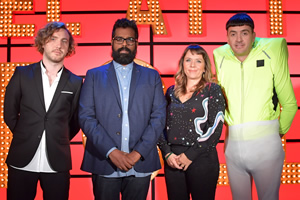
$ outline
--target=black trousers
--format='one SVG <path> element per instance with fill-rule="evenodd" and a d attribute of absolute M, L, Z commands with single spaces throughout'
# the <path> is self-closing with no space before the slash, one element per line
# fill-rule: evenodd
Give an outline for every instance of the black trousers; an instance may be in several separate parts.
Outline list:
<path fill-rule="evenodd" d="M 219 162 L 217 152 L 215 148 L 213 151 L 207 152 L 196 158 L 188 168 L 186 171 L 176 169 L 169 167 L 167 163 L 165 163 L 165 176 L 167 189 L 168 199 L 171 200 L 190 200 L 190 194 L 193 200 L 215 200 L 215 195 L 216 187 L 219 174 Z M 172 149 L 173 152 L 178 155 L 186 149 L 186 147 L 176 147 L 176 149 Z"/>
<path fill-rule="evenodd" d="M 36 196 L 37 186 L 38 181 L 40 181 L 40 184 L 43 191 L 43 200 L 68 200 L 69 194 L 70 176 L 69 172 L 49 173 L 43 173 L 31 172 L 20 170 L 10 167 L 8 167 L 8 179 L 7 196 L 7 200 L 34 200 L 35 196 Z"/>
<path fill-rule="evenodd" d="M 95 198 L 95 200 L 119 200 L 120 198 L 120 193 L 122 196 L 122 200 L 146 200 L 150 182 L 150 175 L 146 177 L 137 177 L 133 176 L 117 178 L 107 178 L 99 175 L 93 174 L 92 176 L 93 186 L 93 190 Z"/>

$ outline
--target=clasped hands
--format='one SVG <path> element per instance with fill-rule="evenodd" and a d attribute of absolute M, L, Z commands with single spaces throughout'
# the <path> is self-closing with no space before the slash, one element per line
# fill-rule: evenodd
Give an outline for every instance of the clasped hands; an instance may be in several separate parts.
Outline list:
<path fill-rule="evenodd" d="M 114 149 L 109 155 L 109 157 L 113 164 L 121 170 L 126 172 L 127 171 L 131 169 L 141 157 L 140 153 L 139 153 L 136 151 L 135 150 L 129 153 L 124 152 L 117 149 Z"/>
<path fill-rule="evenodd" d="M 183 153 L 182 153 L 179 155 L 173 154 L 175 153 L 169 153 L 165 156 L 167 159 L 167 163 L 170 167 L 179 169 L 185 171 L 187 170 L 189 166 L 192 162 L 192 161 L 187 158 L 187 156 Z"/>

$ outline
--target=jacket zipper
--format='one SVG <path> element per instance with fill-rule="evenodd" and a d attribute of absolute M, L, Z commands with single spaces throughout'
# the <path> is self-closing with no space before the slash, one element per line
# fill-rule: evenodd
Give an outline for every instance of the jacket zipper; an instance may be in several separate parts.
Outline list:
<path fill-rule="evenodd" d="M 244 111 L 243 107 L 244 109 L 243 103 L 244 105 L 244 73 L 243 64 L 241 61 L 241 96 L 240 98 L 241 102 L 240 106 L 241 112 L 240 121 L 241 119 L 240 123 L 243 123 L 244 121 Z"/>

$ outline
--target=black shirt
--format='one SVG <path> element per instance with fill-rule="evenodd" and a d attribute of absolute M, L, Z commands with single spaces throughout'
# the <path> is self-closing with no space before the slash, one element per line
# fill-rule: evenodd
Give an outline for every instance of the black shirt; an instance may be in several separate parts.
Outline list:
<path fill-rule="evenodd" d="M 189 147 L 185 153 L 190 160 L 193 160 L 203 152 L 209 151 L 211 148 L 215 148 L 221 135 L 224 120 L 225 102 L 220 86 L 214 83 L 210 83 L 205 86 L 201 92 L 197 91 L 194 93 L 190 99 L 183 103 L 174 95 L 174 85 L 167 89 L 166 98 L 168 103 L 167 110 L 167 120 L 165 134 L 161 136 L 158 143 L 164 155 L 172 151 L 171 150 L 170 145 L 180 145 Z"/>

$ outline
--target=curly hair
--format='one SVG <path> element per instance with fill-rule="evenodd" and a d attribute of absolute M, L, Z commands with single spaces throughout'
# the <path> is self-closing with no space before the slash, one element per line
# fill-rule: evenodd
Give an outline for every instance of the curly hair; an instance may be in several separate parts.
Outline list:
<path fill-rule="evenodd" d="M 203 73 L 203 75 L 201 79 L 196 86 L 193 92 L 197 91 L 201 91 L 206 85 L 208 83 L 212 82 L 211 62 L 207 53 L 202 47 L 196 44 L 190 44 L 184 51 L 180 59 L 179 64 L 179 69 L 175 75 L 175 96 L 178 97 L 187 93 L 187 77 L 184 71 L 184 67 L 183 65 L 185 56 L 189 50 L 192 54 L 202 55 L 205 63 L 205 73 Z"/>
<path fill-rule="evenodd" d="M 72 35 L 69 31 L 66 26 L 63 22 L 50 22 L 43 28 L 39 30 L 36 37 L 35 38 L 35 42 L 33 46 L 35 46 L 40 53 L 42 54 L 44 53 L 44 49 L 43 46 L 47 43 L 49 39 L 53 34 L 55 32 L 61 29 L 62 29 L 66 30 L 69 36 L 69 44 L 68 51 L 66 55 L 66 56 L 70 56 L 75 53 L 75 43 L 74 39 Z"/>

